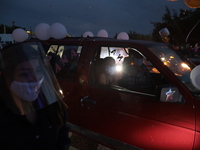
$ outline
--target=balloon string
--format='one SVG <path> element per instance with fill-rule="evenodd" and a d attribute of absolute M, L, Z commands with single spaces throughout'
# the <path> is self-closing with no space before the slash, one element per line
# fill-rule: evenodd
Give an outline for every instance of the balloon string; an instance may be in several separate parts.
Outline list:
<path fill-rule="evenodd" d="M 186 39 L 186 44 L 188 39 L 188 38 L 191 33 L 200 21 L 200 20 L 199 20 L 190 31 L 187 36 Z"/>

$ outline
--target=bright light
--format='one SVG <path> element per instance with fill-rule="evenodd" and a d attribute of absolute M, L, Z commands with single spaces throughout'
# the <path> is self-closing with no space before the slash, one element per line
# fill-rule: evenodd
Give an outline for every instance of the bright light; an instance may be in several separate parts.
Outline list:
<path fill-rule="evenodd" d="M 118 65 L 116 67 L 116 71 L 118 72 L 122 71 L 122 67 Z"/>
<path fill-rule="evenodd" d="M 187 64 L 183 63 L 182 62 L 181 66 L 186 69 L 189 69 L 190 71 L 190 68 Z"/>
<path fill-rule="evenodd" d="M 64 98 L 64 95 L 62 90 L 60 88 L 59 91 L 61 95 L 62 98 Z"/>
<path fill-rule="evenodd" d="M 166 61 L 162 62 L 164 63 L 164 65 L 168 66 L 168 62 Z"/>
<path fill-rule="evenodd" d="M 161 57 L 161 60 L 164 61 L 165 61 L 165 57 Z"/>
<path fill-rule="evenodd" d="M 63 91 L 60 89 L 59 91 L 61 95 L 63 95 Z"/>

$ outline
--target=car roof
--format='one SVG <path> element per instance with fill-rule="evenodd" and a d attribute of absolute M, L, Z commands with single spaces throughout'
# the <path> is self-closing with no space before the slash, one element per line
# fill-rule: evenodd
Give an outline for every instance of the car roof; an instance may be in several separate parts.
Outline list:
<path fill-rule="evenodd" d="M 78 41 L 83 42 L 88 41 L 109 42 L 127 43 L 132 43 L 144 45 L 148 45 L 161 44 L 165 44 L 163 43 L 156 42 L 152 41 L 140 40 L 126 40 L 111 38 L 94 37 L 65 37 L 67 38 L 59 39 L 55 39 L 51 38 L 47 40 L 46 40 L 42 42 L 51 43 L 62 43 L 66 41 Z M 27 41 L 42 41 L 36 38 L 32 38 L 29 40 Z"/>

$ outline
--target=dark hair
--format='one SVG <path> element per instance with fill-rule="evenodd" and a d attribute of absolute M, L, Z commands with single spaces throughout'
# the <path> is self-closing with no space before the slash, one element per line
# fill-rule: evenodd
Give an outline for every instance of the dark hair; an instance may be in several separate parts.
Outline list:
<path fill-rule="evenodd" d="M 25 46 L 21 44 L 14 44 L 16 45 L 12 45 L 6 48 L 1 50 L 0 54 L 1 56 L 1 65 L 3 70 L 11 69 L 12 72 L 17 65 L 18 64 L 24 62 L 28 60 L 40 57 L 39 53 L 40 52 L 29 45 L 25 45 Z M 10 75 L 10 72 L 9 73 Z"/>
<path fill-rule="evenodd" d="M 0 78 L 0 93 L 1 99 L 3 99 L 5 104 L 11 109 L 14 113 L 19 114 L 19 111 L 13 101 L 13 99 L 10 93 L 9 87 L 11 83 L 14 79 L 14 76 L 13 76 L 15 69 L 19 63 L 25 62 L 31 58 L 37 58 L 39 53 L 34 48 L 27 44 L 24 45 L 20 43 L 21 44 L 14 44 L 3 48 L 0 52 L 0 73 L 1 71 Z"/>
<path fill-rule="evenodd" d="M 104 60 L 105 64 L 108 65 L 114 65 L 115 63 L 115 59 L 112 57 L 105 57 Z"/>

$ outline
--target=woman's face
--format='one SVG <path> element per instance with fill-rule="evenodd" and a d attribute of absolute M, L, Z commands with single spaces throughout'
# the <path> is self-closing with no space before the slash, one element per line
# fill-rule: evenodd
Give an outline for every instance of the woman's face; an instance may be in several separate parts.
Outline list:
<path fill-rule="evenodd" d="M 14 73 L 14 78 L 12 82 L 11 83 L 10 88 L 14 98 L 17 99 L 19 98 L 27 102 L 31 102 L 36 100 L 40 92 L 40 88 L 43 81 L 43 75 L 41 67 L 39 61 L 36 59 L 31 59 L 33 60 L 26 61 L 17 65 Z"/>
<path fill-rule="evenodd" d="M 15 69 L 14 76 L 14 80 L 20 82 L 38 82 L 43 76 L 42 69 L 38 60 L 39 59 L 31 59 L 33 60 L 26 61 L 17 65 L 17 67 Z"/>
<path fill-rule="evenodd" d="M 55 93 L 57 86 L 55 86 L 56 80 L 53 75 L 53 72 L 51 72 L 49 64 L 45 64 L 46 57 L 45 56 L 42 49 L 37 48 L 39 47 L 42 48 L 42 44 L 38 46 L 39 43 L 21 43 L 23 44 L 14 45 L 0 52 L 1 60 L 2 73 L 1 77 L 5 83 L 1 84 L 6 87 L 1 89 L 5 92 L 1 95 L 5 101 L 6 105 L 15 113 L 21 115 L 25 115 L 32 112 L 36 111 L 49 105 L 57 101 L 57 93 Z"/>

